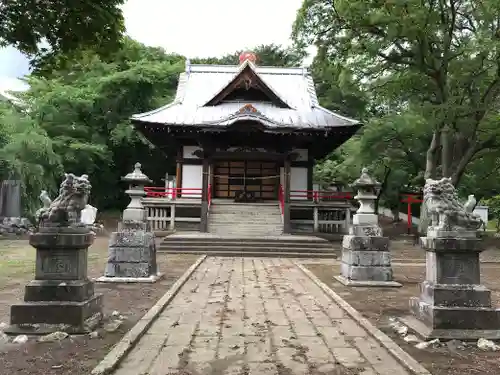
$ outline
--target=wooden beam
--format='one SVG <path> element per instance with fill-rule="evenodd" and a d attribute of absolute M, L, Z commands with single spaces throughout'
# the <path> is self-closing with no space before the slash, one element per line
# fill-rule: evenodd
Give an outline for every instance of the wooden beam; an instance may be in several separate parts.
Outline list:
<path fill-rule="evenodd" d="M 284 194 L 283 221 L 283 226 L 284 224 L 283 230 L 285 234 L 291 233 L 290 207 L 290 199 L 291 177 L 291 162 L 289 158 L 286 158 L 284 162 Z"/>
<path fill-rule="evenodd" d="M 201 215 L 200 232 L 204 233 L 208 232 L 208 196 L 209 174 L 209 170 L 210 160 L 204 157 L 202 167 L 202 194 L 201 211 Z"/>

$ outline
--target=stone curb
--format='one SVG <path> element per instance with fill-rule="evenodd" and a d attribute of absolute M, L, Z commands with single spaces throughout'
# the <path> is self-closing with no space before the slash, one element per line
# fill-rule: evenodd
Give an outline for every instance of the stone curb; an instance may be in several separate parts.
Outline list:
<path fill-rule="evenodd" d="M 433 375 L 412 357 L 402 349 L 389 337 L 373 325 L 348 303 L 337 294 L 324 283 L 317 278 L 313 273 L 297 262 L 293 262 L 298 268 L 318 286 L 335 302 L 345 311 L 362 327 L 371 335 L 399 362 L 410 371 L 412 375 Z"/>
<path fill-rule="evenodd" d="M 184 273 L 158 301 L 136 324 L 132 329 L 125 334 L 122 339 L 118 342 L 98 365 L 92 370 L 91 375 L 107 375 L 112 373 L 117 368 L 119 364 L 138 342 L 165 308 L 175 296 L 181 288 L 200 265 L 205 260 L 207 256 L 203 255 Z"/>

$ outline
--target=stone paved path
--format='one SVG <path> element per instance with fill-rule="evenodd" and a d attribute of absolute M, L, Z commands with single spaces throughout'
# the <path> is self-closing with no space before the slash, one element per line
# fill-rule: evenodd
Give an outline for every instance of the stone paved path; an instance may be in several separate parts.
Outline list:
<path fill-rule="evenodd" d="M 290 260 L 271 258 L 207 258 L 187 282 L 116 371 L 114 375 L 248 375 L 293 375 L 297 374 L 360 375 L 408 375 L 407 371 L 318 287 L 301 272 Z"/>

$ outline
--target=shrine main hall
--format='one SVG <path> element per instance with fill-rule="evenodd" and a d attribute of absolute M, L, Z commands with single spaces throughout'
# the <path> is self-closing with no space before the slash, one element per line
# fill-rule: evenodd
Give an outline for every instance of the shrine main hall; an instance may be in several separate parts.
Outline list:
<path fill-rule="evenodd" d="M 345 117 L 324 108 L 319 104 L 313 80 L 307 68 L 301 67 L 266 67 L 257 65 L 257 56 L 252 53 L 242 53 L 239 66 L 205 65 L 196 65 L 186 61 L 185 71 L 181 73 L 175 98 L 171 103 L 146 113 L 134 115 L 131 122 L 151 143 L 165 152 L 167 158 L 174 158 L 177 162 L 175 181 L 164 188 L 149 187 L 147 199 L 167 199 L 193 206 L 196 201 L 199 206 L 199 230 L 207 233 L 210 211 L 216 205 L 230 202 L 279 206 L 284 233 L 291 233 L 294 215 L 303 221 L 313 213 L 293 215 L 294 203 L 303 204 L 300 210 L 304 211 L 305 203 L 318 204 L 321 199 L 322 193 L 313 188 L 313 168 L 316 160 L 321 160 L 351 137 L 362 126 L 358 121 Z M 178 210 L 176 221 L 183 222 Z"/>

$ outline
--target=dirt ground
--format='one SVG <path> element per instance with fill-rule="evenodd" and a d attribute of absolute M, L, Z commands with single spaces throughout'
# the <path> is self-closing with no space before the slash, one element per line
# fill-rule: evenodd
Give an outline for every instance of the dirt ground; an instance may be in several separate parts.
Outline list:
<path fill-rule="evenodd" d="M 96 292 L 104 294 L 104 310 L 105 320 L 113 311 L 117 311 L 125 317 L 124 323 L 114 332 L 106 332 L 102 327 L 98 330 L 100 334 L 98 338 L 91 338 L 87 335 L 75 336 L 54 343 L 38 343 L 33 339 L 22 345 L 7 344 L 0 348 L 0 375 L 87 375 L 100 362 L 113 346 L 168 290 L 173 283 L 195 262 L 198 256 L 190 255 L 172 255 L 158 254 L 157 258 L 159 269 L 165 273 L 165 278 L 154 284 L 96 284 Z M 27 241 L 5 241 L 0 241 L 0 322 L 9 323 L 10 305 L 23 300 L 24 285 L 33 278 L 35 253 L 34 249 L 30 247 Z M 89 251 L 89 277 L 97 277 L 103 274 L 107 257 L 107 238 L 99 237 Z"/>
<path fill-rule="evenodd" d="M 409 298 L 419 296 L 418 284 L 424 280 L 425 272 L 424 258 L 426 253 L 417 246 L 412 246 L 411 241 L 405 242 L 401 240 L 391 242 L 391 250 L 393 259 L 394 278 L 404 285 L 400 288 L 357 288 L 344 286 L 336 281 L 332 276 L 340 274 L 340 262 L 335 262 L 333 268 L 331 262 L 325 265 L 318 262 L 310 263 L 304 262 L 305 266 L 375 325 L 391 337 L 399 345 L 430 371 L 434 375 L 500 375 L 500 352 L 484 352 L 480 350 L 472 343 L 462 350 L 444 345 L 438 347 L 421 350 L 406 342 L 392 329 L 388 325 L 390 317 L 395 317 L 409 315 Z M 500 259 L 500 250 L 490 248 L 484 252 L 482 258 L 484 262 L 481 267 L 483 283 L 492 290 L 492 298 L 494 306 L 500 307 L 500 263 L 489 263 L 496 262 Z"/>

